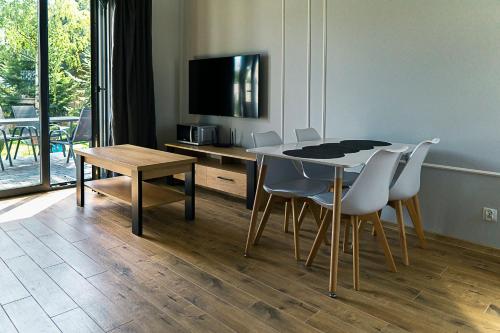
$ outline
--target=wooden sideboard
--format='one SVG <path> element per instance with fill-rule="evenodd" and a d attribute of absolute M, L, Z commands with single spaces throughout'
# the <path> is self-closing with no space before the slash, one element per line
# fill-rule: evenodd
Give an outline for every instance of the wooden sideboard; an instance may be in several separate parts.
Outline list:
<path fill-rule="evenodd" d="M 198 161 L 195 166 L 195 183 L 200 186 L 238 197 L 246 199 L 246 204 L 248 209 L 252 209 L 257 180 L 257 168 L 256 155 L 251 153 L 246 152 L 246 148 L 236 147 L 221 148 L 210 145 L 199 146 L 180 143 L 165 143 L 167 152 L 171 152 L 179 154 L 197 157 Z M 173 182 L 172 178 L 184 180 L 184 174 L 176 174 L 168 181 Z"/>

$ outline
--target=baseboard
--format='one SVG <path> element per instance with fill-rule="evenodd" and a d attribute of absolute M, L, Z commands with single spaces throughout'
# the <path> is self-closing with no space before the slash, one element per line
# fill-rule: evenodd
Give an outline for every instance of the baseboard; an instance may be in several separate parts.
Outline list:
<path fill-rule="evenodd" d="M 486 254 L 500 257 L 500 248 L 496 248 L 491 246 L 487 246 L 456 238 L 435 233 L 426 231 L 424 231 L 426 238 L 427 239 L 439 242 L 446 244 L 460 247 L 469 250 L 479 252 Z M 394 230 L 399 232 L 398 226 L 394 223 L 386 220 L 382 220 L 383 225 L 388 229 Z M 405 226 L 406 233 L 417 237 L 413 227 L 409 226 Z"/>

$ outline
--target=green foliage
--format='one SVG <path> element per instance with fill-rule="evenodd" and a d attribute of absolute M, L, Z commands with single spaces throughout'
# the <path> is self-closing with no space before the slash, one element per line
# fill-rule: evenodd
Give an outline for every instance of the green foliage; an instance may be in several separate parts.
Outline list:
<path fill-rule="evenodd" d="M 50 115 L 79 115 L 81 108 L 90 105 L 90 0 L 48 0 L 49 26 L 49 83 Z M 6 114 L 10 114 L 10 106 L 20 103 L 26 98 L 35 99 L 38 93 L 37 85 L 38 57 L 38 18 L 37 10 L 38 0 L 0 0 L 0 104 Z"/>

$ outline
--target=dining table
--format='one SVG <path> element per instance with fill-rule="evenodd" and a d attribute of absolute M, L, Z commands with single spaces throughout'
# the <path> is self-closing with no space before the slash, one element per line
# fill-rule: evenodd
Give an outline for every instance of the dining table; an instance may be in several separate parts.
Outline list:
<path fill-rule="evenodd" d="M 28 124 L 35 124 L 40 122 L 40 118 L 38 117 L 35 117 L 31 118 L 6 118 L 0 119 L 0 125 L 7 125 Z M 80 118 L 77 116 L 55 116 L 53 117 L 49 117 L 49 123 L 55 123 L 57 124 L 66 122 L 70 123 L 71 127 L 73 122 L 77 122 Z"/>
<path fill-rule="evenodd" d="M 324 139 L 313 141 L 305 141 L 297 143 L 289 143 L 273 146 L 269 146 L 247 149 L 248 152 L 258 155 L 259 167 L 257 186 L 246 242 L 244 255 L 249 256 L 252 241 L 254 237 L 257 221 L 258 214 L 264 194 L 263 186 L 266 175 L 266 169 L 265 158 L 280 158 L 294 160 L 300 165 L 304 162 L 320 164 L 333 167 L 335 171 L 335 176 L 332 181 L 333 185 L 333 206 L 331 240 L 330 272 L 329 283 L 329 296 L 333 298 L 337 297 L 338 266 L 342 195 L 343 177 L 344 169 L 349 168 L 356 168 L 365 165 L 373 154 L 380 149 L 404 149 L 406 146 L 406 153 L 411 152 L 416 145 L 411 144 L 375 141 L 373 140 L 356 140 L 340 138 L 324 138 Z M 347 142 L 352 144 L 359 142 L 365 149 L 349 153 L 341 153 L 331 150 L 336 146 L 330 144 L 341 144 Z M 361 144 L 363 142 L 380 142 L 380 145 L 370 146 Z M 319 147 L 324 147 L 323 152 Z M 328 150 L 329 144 L 332 149 Z"/>

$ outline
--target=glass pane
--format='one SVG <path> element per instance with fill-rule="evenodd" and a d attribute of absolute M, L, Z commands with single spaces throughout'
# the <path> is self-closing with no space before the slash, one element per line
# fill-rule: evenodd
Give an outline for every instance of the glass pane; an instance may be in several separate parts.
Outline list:
<path fill-rule="evenodd" d="M 91 139 L 91 61 L 90 16 L 90 0 L 50 0 L 48 4 L 49 64 L 49 96 L 50 142 L 51 184 L 62 184 L 75 181 L 76 170 L 74 160 L 73 148 L 89 147 Z M 92 169 L 87 165 L 86 174 L 90 179 Z"/>
<path fill-rule="evenodd" d="M 38 143 L 39 139 L 40 119 L 39 115 L 38 62 L 38 0 L 0 0 L 0 156 L 2 160 L 0 164 L 0 191 L 41 184 L 40 160 Z"/>

